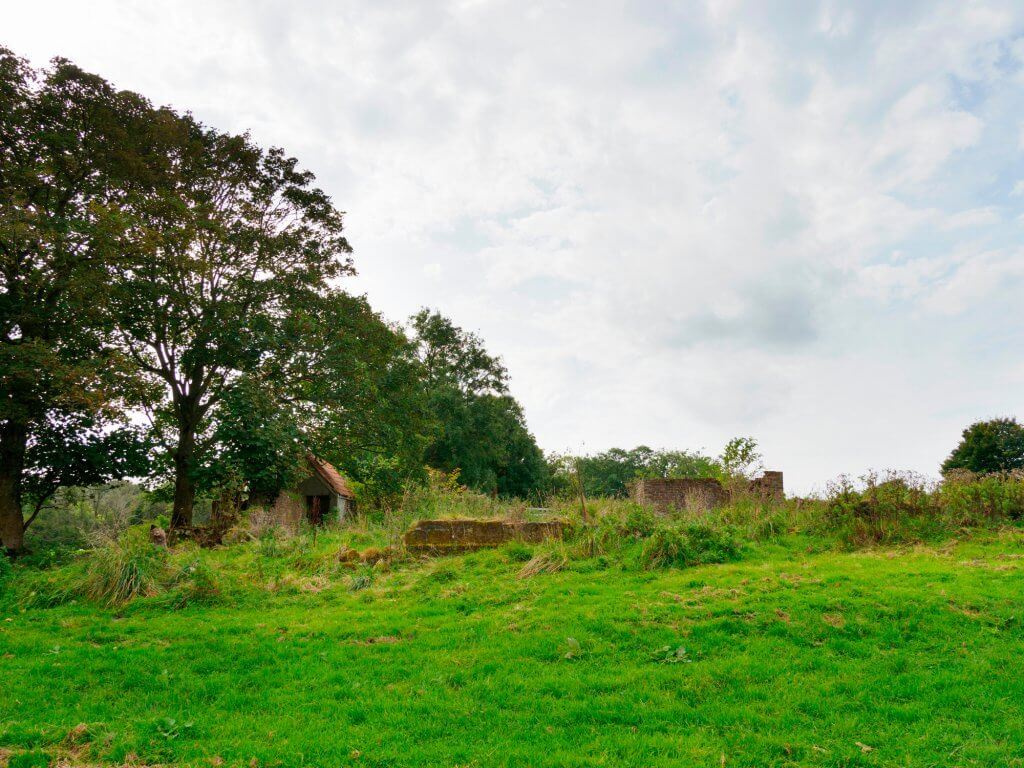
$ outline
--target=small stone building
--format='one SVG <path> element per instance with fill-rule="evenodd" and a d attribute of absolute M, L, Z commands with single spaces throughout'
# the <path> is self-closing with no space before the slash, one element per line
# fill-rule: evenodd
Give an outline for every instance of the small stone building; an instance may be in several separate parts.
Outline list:
<path fill-rule="evenodd" d="M 319 525 L 334 521 L 341 522 L 354 513 L 355 505 L 355 496 L 344 477 L 328 462 L 310 454 L 305 458 L 309 472 L 294 488 L 282 491 L 267 512 L 267 524 L 282 526 L 290 530 L 298 530 L 303 519 L 310 524 Z"/>
<path fill-rule="evenodd" d="M 674 510 L 705 511 L 727 504 L 730 499 L 730 492 L 715 478 L 691 478 L 669 479 L 650 478 L 635 480 L 630 489 L 630 497 L 639 504 L 650 507 L 663 514 Z M 749 481 L 749 491 L 767 501 L 780 501 L 784 499 L 783 473 L 779 471 L 765 471 L 762 476 Z"/>
<path fill-rule="evenodd" d="M 310 471 L 310 475 L 297 485 L 294 491 L 302 500 L 306 521 L 317 525 L 333 521 L 341 521 L 354 512 L 355 496 L 345 479 L 334 466 L 324 460 L 309 454 L 306 461 Z"/>

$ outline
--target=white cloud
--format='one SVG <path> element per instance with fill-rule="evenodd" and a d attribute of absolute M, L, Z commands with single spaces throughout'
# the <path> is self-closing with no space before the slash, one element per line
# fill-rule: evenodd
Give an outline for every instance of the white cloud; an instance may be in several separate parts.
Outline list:
<path fill-rule="evenodd" d="M 798 489 L 874 464 L 933 471 L 967 419 L 1014 409 L 1020 387 L 992 384 L 1003 371 L 1020 370 L 1010 342 L 994 352 L 977 340 L 1022 324 L 1024 312 L 1006 293 L 1021 278 L 1015 216 L 1005 192 L 1024 172 L 1019 162 L 1022 7 L 1013 2 L 858 4 L 820 2 L 816 10 L 730 2 L 663 4 L 492 2 L 371 3 L 165 2 L 130 5 L 113 2 L 25 4 L 5 14 L 5 43 L 40 63 L 56 53 L 228 130 L 251 129 L 260 142 L 283 145 L 312 169 L 346 212 L 360 275 L 355 286 L 395 319 L 432 304 L 482 333 L 507 362 L 533 429 L 546 449 L 645 444 L 716 448 L 734 433 L 755 433 Z M 989 384 L 976 383 L 970 362 L 983 354 Z"/>

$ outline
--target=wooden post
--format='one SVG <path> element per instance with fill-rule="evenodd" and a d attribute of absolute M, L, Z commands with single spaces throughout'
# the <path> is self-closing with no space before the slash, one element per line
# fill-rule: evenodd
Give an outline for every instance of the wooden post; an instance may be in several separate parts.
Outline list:
<path fill-rule="evenodd" d="M 575 472 L 578 486 L 581 508 L 582 520 L 585 525 L 589 523 L 588 514 L 586 506 L 585 494 L 583 485 L 579 458 L 577 457 L 575 461 Z"/>

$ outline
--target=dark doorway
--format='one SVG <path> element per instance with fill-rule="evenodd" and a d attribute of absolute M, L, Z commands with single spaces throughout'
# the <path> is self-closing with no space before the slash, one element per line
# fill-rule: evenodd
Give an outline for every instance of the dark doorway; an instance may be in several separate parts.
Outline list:
<path fill-rule="evenodd" d="M 321 496 L 306 496 L 306 515 L 308 522 L 314 525 L 322 525 L 330 504 L 330 495 L 325 495 Z"/>

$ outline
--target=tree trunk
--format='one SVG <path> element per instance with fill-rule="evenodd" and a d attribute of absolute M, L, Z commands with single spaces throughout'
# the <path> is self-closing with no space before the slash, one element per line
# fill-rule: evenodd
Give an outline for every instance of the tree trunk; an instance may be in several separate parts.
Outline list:
<path fill-rule="evenodd" d="M 193 510 L 196 493 L 195 484 L 192 473 L 195 456 L 195 431 L 193 426 L 186 422 L 179 427 L 179 442 L 174 454 L 175 478 L 175 484 L 172 515 L 171 520 L 171 528 L 191 527 L 193 520 Z"/>
<path fill-rule="evenodd" d="M 28 425 L 9 421 L 0 426 L 0 542 L 7 551 L 13 554 L 21 552 L 24 548 L 24 520 L 21 505 L 21 480 L 28 437 Z"/>

